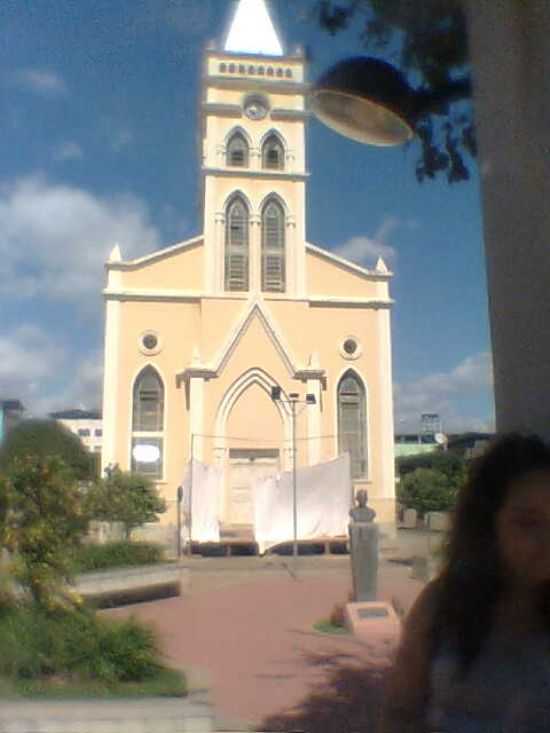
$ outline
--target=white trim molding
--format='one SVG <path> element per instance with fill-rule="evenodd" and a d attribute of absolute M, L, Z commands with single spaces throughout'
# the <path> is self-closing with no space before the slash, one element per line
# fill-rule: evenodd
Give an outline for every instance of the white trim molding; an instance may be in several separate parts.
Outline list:
<path fill-rule="evenodd" d="M 328 260 L 369 280 L 374 281 L 391 279 L 394 273 L 390 271 L 374 270 L 364 268 L 352 262 L 329 251 L 307 242 L 305 243 L 306 251 Z"/>
<path fill-rule="evenodd" d="M 123 261 L 107 261 L 104 266 L 109 270 L 130 270 L 139 268 L 145 265 L 191 248 L 197 247 L 202 245 L 204 241 L 204 235 L 202 234 L 190 239 L 162 249 L 133 260 Z"/>
<path fill-rule="evenodd" d="M 102 410 L 103 422 L 102 474 L 107 466 L 116 462 L 117 454 L 116 444 L 117 434 L 117 410 L 119 386 L 119 374 L 121 306 L 119 302 L 112 301 L 106 303 L 105 328 L 104 363 L 103 406 Z"/>

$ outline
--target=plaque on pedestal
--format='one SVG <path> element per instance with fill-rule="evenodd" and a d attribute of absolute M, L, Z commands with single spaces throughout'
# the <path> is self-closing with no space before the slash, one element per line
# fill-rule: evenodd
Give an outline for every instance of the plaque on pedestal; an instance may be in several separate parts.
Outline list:
<path fill-rule="evenodd" d="M 347 628 L 360 640 L 376 648 L 384 658 L 392 652 L 399 640 L 401 627 L 400 620 L 391 604 L 380 601 L 373 601 L 369 602 L 353 602 L 345 605 L 345 619 Z"/>

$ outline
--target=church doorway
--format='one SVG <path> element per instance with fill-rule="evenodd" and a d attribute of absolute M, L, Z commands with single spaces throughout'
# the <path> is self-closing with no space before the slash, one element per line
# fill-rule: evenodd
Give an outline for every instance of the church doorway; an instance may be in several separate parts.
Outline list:
<path fill-rule="evenodd" d="M 226 522 L 231 525 L 252 525 L 254 520 L 253 511 L 253 487 L 256 482 L 280 472 L 280 453 L 278 449 L 247 448 L 229 449 L 229 466 L 226 499 Z"/>

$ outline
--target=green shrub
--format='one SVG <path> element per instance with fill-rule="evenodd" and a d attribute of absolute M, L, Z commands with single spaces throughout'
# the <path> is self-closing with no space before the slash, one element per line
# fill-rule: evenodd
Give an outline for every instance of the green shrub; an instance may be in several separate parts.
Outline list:
<path fill-rule="evenodd" d="M 453 508 L 456 496 L 457 484 L 452 481 L 442 472 L 434 469 L 418 468 L 403 477 L 397 487 L 398 500 L 407 507 L 417 510 L 420 515 L 432 511 L 447 511 Z"/>
<path fill-rule="evenodd" d="M 75 573 L 81 573 L 115 568 L 154 564 L 165 562 L 164 550 L 160 545 L 145 543 L 133 543 L 125 541 L 121 541 L 98 545 L 92 544 L 80 546 L 73 555 L 73 567 Z"/>
<path fill-rule="evenodd" d="M 73 472 L 59 457 L 28 456 L 24 458 L 14 457 L 4 477 L 0 476 L 0 491 L 7 501 L 4 537 L 4 545 L 13 555 L 12 573 L 18 582 L 31 594 L 34 601 L 46 605 L 58 602 L 63 595 L 63 584 L 71 580 L 72 570 L 70 563 L 71 552 L 78 547 L 87 527 L 87 520 L 82 511 L 80 490 Z"/>
<path fill-rule="evenodd" d="M 126 540 L 129 540 L 133 530 L 141 525 L 146 523 L 159 521 L 159 514 L 164 513 L 167 509 L 166 501 L 161 497 L 157 488 L 152 480 L 146 476 L 121 470 L 118 466 L 108 471 L 107 476 L 91 485 L 86 493 L 84 505 L 88 519 L 112 522 L 121 522 L 124 526 Z"/>
<path fill-rule="evenodd" d="M 133 681 L 138 682 L 154 677 L 162 668 L 154 633 L 150 628 L 130 619 L 120 621 L 101 617 L 86 609 L 68 610 L 59 608 L 51 613 L 36 605 L 27 605 L 5 610 L 0 616 L 0 676 L 14 680 L 47 678 L 55 675 L 78 681 L 87 680 L 110 684 Z"/>

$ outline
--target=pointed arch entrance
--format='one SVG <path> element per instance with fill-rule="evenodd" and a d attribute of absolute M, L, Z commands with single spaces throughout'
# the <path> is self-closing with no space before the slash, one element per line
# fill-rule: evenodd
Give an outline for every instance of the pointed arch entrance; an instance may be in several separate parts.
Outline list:
<path fill-rule="evenodd" d="M 219 407 L 216 422 L 216 440 L 215 451 L 217 463 L 224 465 L 225 483 L 225 499 L 221 518 L 225 524 L 238 525 L 250 525 L 253 521 L 253 485 L 258 480 L 274 474 L 288 466 L 288 449 L 291 444 L 291 426 L 289 416 L 282 405 L 271 400 L 271 388 L 278 383 L 261 369 L 250 369 L 234 382 L 227 391 Z"/>

